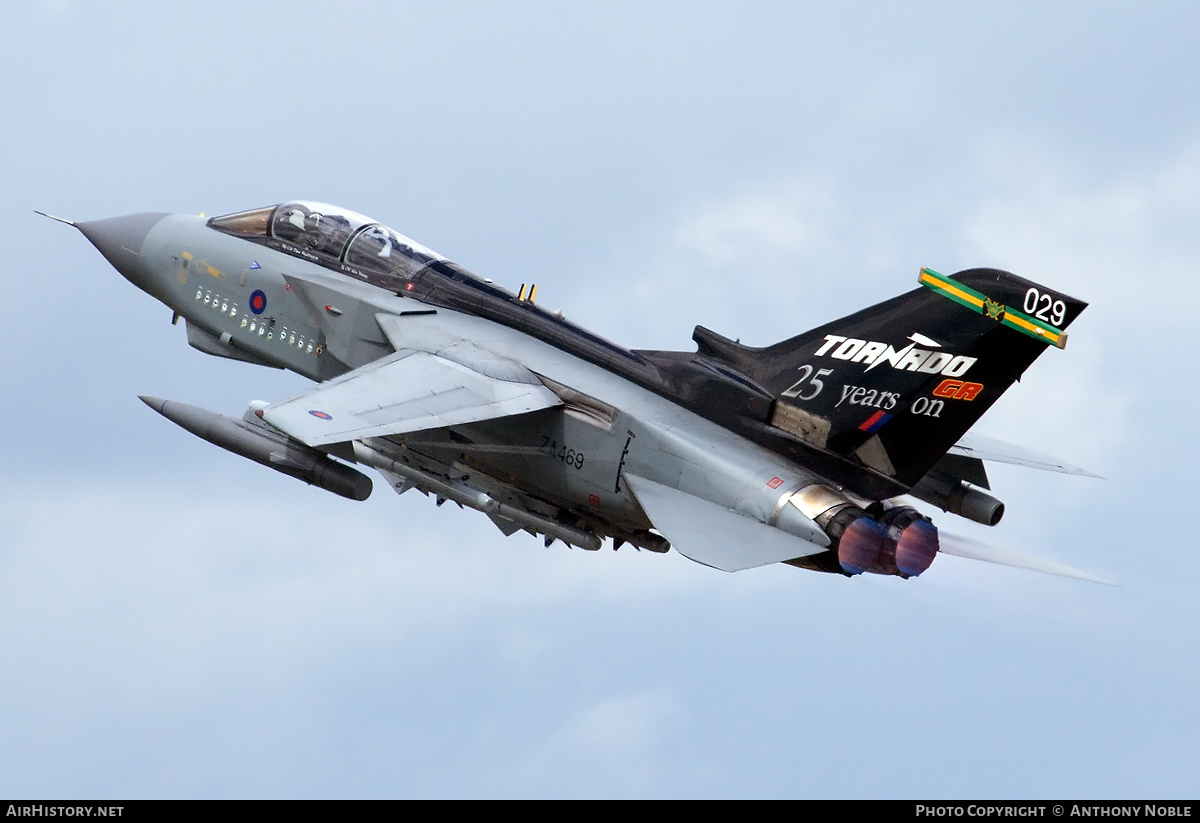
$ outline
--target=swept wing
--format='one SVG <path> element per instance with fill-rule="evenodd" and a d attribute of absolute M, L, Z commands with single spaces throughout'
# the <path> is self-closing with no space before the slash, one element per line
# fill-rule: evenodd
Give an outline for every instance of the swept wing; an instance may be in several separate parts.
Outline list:
<path fill-rule="evenodd" d="M 311 446 L 406 433 L 515 415 L 561 405 L 562 401 L 523 365 L 464 340 L 410 323 L 409 319 L 381 314 L 377 319 L 397 352 L 263 410 L 263 420 Z"/>

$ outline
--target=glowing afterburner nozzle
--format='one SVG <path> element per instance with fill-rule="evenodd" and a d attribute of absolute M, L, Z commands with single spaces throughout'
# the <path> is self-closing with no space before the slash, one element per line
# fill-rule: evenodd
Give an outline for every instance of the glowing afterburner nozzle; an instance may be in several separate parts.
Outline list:
<path fill-rule="evenodd" d="M 846 573 L 852 575 L 861 574 L 873 565 L 883 548 L 887 535 L 887 527 L 865 515 L 856 519 L 848 525 L 839 540 L 837 550 L 839 563 Z"/>
<path fill-rule="evenodd" d="M 917 576 L 927 569 L 932 563 L 939 549 L 938 529 L 928 520 L 918 519 L 903 529 L 897 541 L 895 553 L 895 564 L 900 573 L 906 577 Z"/>

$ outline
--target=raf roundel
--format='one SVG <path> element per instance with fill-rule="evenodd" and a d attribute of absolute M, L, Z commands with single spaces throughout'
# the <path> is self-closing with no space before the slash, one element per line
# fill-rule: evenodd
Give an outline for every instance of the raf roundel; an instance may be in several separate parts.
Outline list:
<path fill-rule="evenodd" d="M 265 293 L 261 290 L 255 290 L 251 295 L 249 301 L 249 305 L 252 312 L 256 315 L 262 314 L 266 307 L 267 301 Z"/>
<path fill-rule="evenodd" d="M 310 410 L 309 414 L 320 419 L 325 420 L 331 420 L 333 416 L 326 412 L 319 410 Z"/>

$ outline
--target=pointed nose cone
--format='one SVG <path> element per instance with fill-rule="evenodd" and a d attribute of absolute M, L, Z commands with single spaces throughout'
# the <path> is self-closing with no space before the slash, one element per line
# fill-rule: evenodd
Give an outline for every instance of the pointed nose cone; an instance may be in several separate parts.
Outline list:
<path fill-rule="evenodd" d="M 84 235 L 119 272 L 136 285 L 142 287 L 145 274 L 141 254 L 144 240 L 154 226 L 165 217 L 166 213 L 151 212 L 134 214 L 79 223 L 74 224 Z"/>

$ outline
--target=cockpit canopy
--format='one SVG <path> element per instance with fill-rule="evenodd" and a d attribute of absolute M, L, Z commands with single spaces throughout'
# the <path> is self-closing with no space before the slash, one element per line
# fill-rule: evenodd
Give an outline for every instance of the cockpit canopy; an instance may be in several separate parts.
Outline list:
<path fill-rule="evenodd" d="M 208 225 L 218 230 L 244 237 L 259 237 L 273 239 L 305 251 L 367 270 L 409 276 L 430 263 L 445 259 L 410 239 L 360 214 L 331 205 L 310 201 L 294 201 L 278 205 L 212 218 Z"/>

